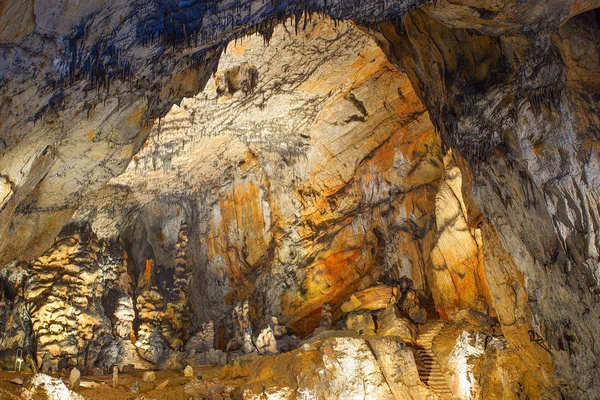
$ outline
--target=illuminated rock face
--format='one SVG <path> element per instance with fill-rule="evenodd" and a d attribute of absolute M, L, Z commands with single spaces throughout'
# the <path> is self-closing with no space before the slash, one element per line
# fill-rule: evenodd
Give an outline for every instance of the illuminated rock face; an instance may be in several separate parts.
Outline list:
<path fill-rule="evenodd" d="M 462 190 L 462 174 L 459 167 L 453 162 L 452 155 L 448 154 L 444 159 L 446 167 L 443 179 L 436 196 L 436 208 L 435 215 L 437 228 L 435 245 L 431 253 L 432 267 L 429 272 L 433 295 L 439 312 L 445 317 L 464 309 L 470 308 L 489 313 L 494 311 L 490 309 L 491 301 L 485 280 L 484 269 L 483 246 L 480 229 L 469 227 L 469 215 L 463 199 Z"/>
<path fill-rule="evenodd" d="M 244 7 L 224 7 L 220 2 L 138 1 L 23 2 L 16 6 L 0 0 L 0 236 L 2 336 L 0 346 L 4 363 L 33 337 L 44 367 L 134 365 L 180 366 L 188 337 L 194 337 L 203 359 L 223 357 L 210 347 L 224 349 L 236 337 L 243 352 L 252 354 L 260 334 L 261 348 L 275 348 L 265 326 L 274 317 L 304 335 L 318 326 L 324 303 L 331 304 L 333 324 L 343 314 L 342 303 L 381 285 L 393 289 L 405 274 L 428 303 L 429 314 L 459 321 L 466 309 L 496 317 L 510 351 L 492 354 L 469 342 L 479 334 L 464 334 L 437 354 L 457 396 L 491 398 L 518 394 L 535 398 L 597 398 L 600 388 L 596 335 L 600 332 L 598 215 L 599 49 L 598 1 L 440 1 L 430 4 L 414 1 L 247 2 Z M 331 396 L 362 395 L 349 379 L 337 379 L 336 360 L 358 359 L 370 374 L 362 381 L 381 397 L 396 395 L 382 366 L 379 373 L 360 340 L 342 340 L 327 347 Z M 364 332 L 401 331 L 409 342 L 416 334 L 391 307 L 377 320 L 378 309 L 351 313 L 350 326 Z M 284 15 L 296 15 L 299 6 L 356 21 L 368 34 L 349 23 L 296 19 L 286 27 L 277 24 Z M 231 309 L 248 301 L 244 330 L 234 330 Z M 263 36 L 238 38 L 254 25 Z M 271 388 L 282 398 L 294 385 Z M 528 330 L 546 340 L 532 342 Z M 268 395 L 258 389 L 247 396 Z"/>
<path fill-rule="evenodd" d="M 110 333 L 110 322 L 106 316 L 101 301 L 106 287 L 102 285 L 103 272 L 98 263 L 97 254 L 97 240 L 88 225 L 70 227 L 64 230 L 50 250 L 33 262 L 31 275 L 24 287 L 24 299 L 29 306 L 33 330 L 36 337 L 38 363 L 43 364 L 43 368 L 56 370 L 75 365 L 84 366 L 92 366 L 98 357 L 102 343 Z"/>
<path fill-rule="evenodd" d="M 334 337 L 307 344 L 299 349 L 273 359 L 258 360 L 250 366 L 262 378 L 236 389 L 242 399 L 257 399 L 272 396 L 281 399 L 309 398 L 332 399 L 348 398 L 399 399 L 420 399 L 437 398 L 437 396 L 420 381 L 412 352 L 401 340 L 390 338 L 373 338 L 369 339 L 340 337 Z M 237 370 L 236 374 L 243 375 L 249 372 Z M 225 369 L 223 375 L 233 372 Z"/>
<path fill-rule="evenodd" d="M 407 72 L 416 87 L 423 91 L 425 102 L 447 143 L 460 153 L 462 160 L 455 158 L 462 173 L 462 190 L 468 217 L 464 234 L 475 232 L 474 239 L 483 245 L 483 269 L 492 305 L 507 337 L 528 365 L 535 365 L 536 377 L 546 389 L 552 387 L 552 369 L 565 396 L 581 397 L 580 391 L 598 391 L 596 351 L 594 333 L 599 331 L 598 281 L 595 272 L 598 261 L 598 244 L 595 231 L 598 202 L 598 130 L 597 107 L 600 90 L 597 77 L 589 75 L 588 68 L 596 69 L 599 52 L 597 11 L 584 13 L 546 30 L 542 29 L 531 37 L 519 33 L 509 39 L 501 34 L 507 27 L 482 24 L 478 33 L 448 26 L 466 10 L 458 5 L 454 14 L 434 13 L 436 19 L 421 11 L 411 13 L 401 32 L 387 28 L 382 30 L 394 58 Z M 549 341 L 554 365 L 547 352 L 530 342 L 526 334 L 530 328 Z M 461 295 L 456 302 L 470 301 Z M 550 18 L 540 23 L 554 25 Z M 570 339 L 577 332 L 577 343 Z M 446 79 L 450 74 L 461 79 Z M 469 239 L 460 244 L 464 250 Z"/>
<path fill-rule="evenodd" d="M 426 274 L 431 264 L 430 253 L 435 242 L 436 194 L 445 170 L 440 141 L 405 75 L 395 70 L 372 39 L 349 24 L 316 19 L 297 35 L 281 25 L 274 28 L 268 48 L 260 35 L 230 45 L 220 61 L 215 79 L 210 79 L 204 92 L 177 105 L 152 131 L 147 142 L 125 171 L 76 212 L 76 219 L 89 221 L 101 237 L 122 237 L 138 278 L 149 259 L 159 268 L 175 268 L 177 233 L 182 220 L 187 223 L 187 263 L 189 268 L 194 329 L 214 320 L 217 346 L 222 350 L 234 335 L 241 341 L 244 331 L 231 332 L 230 311 L 237 303 L 248 301 L 255 329 L 261 329 L 274 315 L 304 335 L 318 327 L 322 304 L 331 302 L 335 319 L 341 315 L 340 306 L 354 291 L 369 287 L 378 281 L 395 282 L 405 275 L 414 280 L 416 288 L 430 295 Z M 462 295 L 477 299 L 479 293 L 468 293 L 468 287 Z"/>

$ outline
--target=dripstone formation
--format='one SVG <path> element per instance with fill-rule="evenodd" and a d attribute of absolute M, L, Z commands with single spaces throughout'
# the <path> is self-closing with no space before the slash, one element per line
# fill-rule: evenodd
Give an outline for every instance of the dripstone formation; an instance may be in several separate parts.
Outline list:
<path fill-rule="evenodd" d="M 0 397 L 36 398 L 41 392 L 69 398 L 89 395 L 128 396 L 257 399 L 263 398 L 500 399 L 600 399 L 600 235 L 600 0 L 516 1 L 329 0 L 269 1 L 90 0 L 0 1 Z M 19 367 L 37 374 L 8 384 L 5 371 Z M 95 388 L 88 376 L 100 376 L 105 388 Z"/>

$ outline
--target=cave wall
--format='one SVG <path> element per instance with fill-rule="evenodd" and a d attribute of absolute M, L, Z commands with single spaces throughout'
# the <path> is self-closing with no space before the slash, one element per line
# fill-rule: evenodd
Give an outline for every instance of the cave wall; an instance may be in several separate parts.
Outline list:
<path fill-rule="evenodd" d="M 191 293 L 196 327 L 209 320 L 227 322 L 230 308 L 238 302 L 249 298 L 255 322 L 276 315 L 304 334 L 317 327 L 322 303 L 331 302 L 337 315 L 339 306 L 351 293 L 380 281 L 391 283 L 405 275 L 414 280 L 416 288 L 429 295 L 432 291 L 427 274 L 431 263 L 430 252 L 436 241 L 436 194 L 445 169 L 439 140 L 407 78 L 393 69 L 373 40 L 352 26 L 318 18 L 297 35 L 289 26 L 277 25 L 266 48 L 260 36 L 230 44 L 207 88 L 196 97 L 184 100 L 154 127 L 147 142 L 122 175 L 110 181 L 108 186 L 77 212 L 75 219 L 89 221 L 100 236 L 121 236 L 139 275 L 147 258 L 167 268 L 173 264 L 173 246 L 179 221 L 187 221 L 190 231 L 191 285 L 198 289 Z M 470 288 L 471 277 L 455 278 L 463 284 L 463 294 L 478 299 L 477 286 Z M 473 254 L 458 253 L 451 263 L 472 262 Z M 440 199 L 439 208 L 459 207 Z M 449 308 L 477 306 L 473 300 Z"/>
<path fill-rule="evenodd" d="M 326 13 L 339 20 L 353 16 L 372 23 L 401 16 L 420 1 L 375 2 L 313 1 L 307 3 L 280 1 L 207 2 L 201 1 L 182 2 L 175 0 L 106 2 L 93 0 L 82 2 L 55 0 L 43 2 L 30 0 L 19 4 L 1 3 L 0 50 L 1 131 L 2 211 L 0 217 L 1 262 L 6 263 L 13 259 L 30 260 L 46 250 L 82 202 L 111 178 L 120 174 L 143 144 L 156 118 L 164 116 L 173 104 L 200 91 L 215 69 L 222 50 L 232 40 L 260 31 L 268 39 L 273 25 L 292 15 L 297 27 L 304 10 Z"/>
<path fill-rule="evenodd" d="M 128 272 L 118 275 L 133 281 L 120 304 L 127 321 L 147 274 L 173 275 L 177 269 L 177 243 L 183 221 L 189 226 L 190 281 L 209 296 L 190 295 L 194 327 L 227 314 L 233 303 L 250 296 L 255 320 L 278 313 L 301 331 L 315 327 L 322 301 L 338 304 L 354 290 L 407 273 L 434 301 L 443 317 L 467 306 L 498 316 L 504 334 L 533 374 L 543 396 L 558 397 L 555 380 L 563 397 L 592 398 L 598 389 L 595 335 L 598 330 L 598 73 L 598 3 L 594 1 L 524 2 L 506 0 L 492 4 L 476 1 L 441 1 L 426 5 L 408 2 L 247 3 L 240 7 L 192 2 L 184 7 L 169 1 L 146 3 L 101 2 L 41 4 L 33 1 L 16 5 L 0 2 L 1 77 L 0 261 L 25 260 L 34 266 L 72 216 L 80 224 L 89 221 L 96 236 L 114 242 L 120 230 Z M 353 19 L 375 38 L 391 64 L 367 62 L 379 49 L 320 76 L 317 68 L 271 82 L 271 93 L 259 66 L 233 59 L 220 65 L 221 51 L 231 39 L 259 30 L 265 39 L 277 43 L 275 24 L 285 15 L 298 15 L 287 29 L 290 34 L 303 25 L 297 7 Z M 274 92 L 273 104 L 323 109 L 319 115 L 302 113 L 259 130 L 295 132 L 308 125 L 311 131 L 282 137 L 251 135 L 258 127 L 239 117 L 194 116 L 194 101 L 259 114 Z M 299 65 L 273 55 L 274 62 L 263 67 L 280 68 L 283 74 Z M 28 267 L 12 262 L 3 273 L 20 281 Z M 317 93 L 300 99 L 285 99 L 285 88 Z M 544 339 L 551 354 L 528 339 L 530 328 Z M 173 104 L 206 88 L 205 94 L 174 107 L 172 121 L 167 114 Z M 343 69 L 363 78 L 342 86 Z M 273 281 L 284 282 L 276 296 L 265 296 Z M 373 87 L 385 92 L 391 103 L 373 97 Z M 213 136 L 225 126 L 242 135 Z M 203 163 L 179 169 L 177 157 L 181 166 L 198 157 Z M 129 347 L 113 350 L 123 357 Z M 13 288 L 6 288 L 4 296 L 13 297 Z M 180 25 L 194 33 L 183 36 Z M 75 345 L 72 359 L 82 350 Z"/>
<path fill-rule="evenodd" d="M 388 54 L 406 71 L 421 94 L 448 145 L 459 151 L 461 169 L 469 178 L 462 191 L 473 200 L 469 208 L 471 226 L 481 228 L 484 253 L 485 273 L 497 313 L 505 333 L 517 346 L 528 364 L 540 361 L 539 380 L 548 384 L 553 366 L 544 351 L 528 343 L 527 330 L 532 328 L 550 343 L 558 381 L 565 396 L 579 397 L 595 390 L 597 370 L 593 333 L 598 331 L 598 282 L 594 275 L 598 265 L 596 233 L 598 157 L 596 152 L 598 127 L 596 119 L 598 80 L 587 73 L 598 61 L 598 23 L 595 11 L 584 13 L 566 21 L 556 30 L 544 29 L 525 35 L 518 34 L 492 35 L 452 27 L 449 21 L 435 19 L 426 11 L 416 11 L 409 14 L 401 30 L 387 25 L 382 31 L 383 40 L 390 44 Z M 579 55 L 573 56 L 573 40 L 578 41 Z M 566 32 L 571 32 L 572 40 L 564 41 Z"/>
<path fill-rule="evenodd" d="M 88 286 L 104 288 L 93 296 L 82 294 L 89 302 L 94 301 L 93 316 L 99 321 L 70 353 L 62 350 L 70 335 L 56 331 L 49 339 L 35 329 L 39 360 L 46 370 L 71 365 L 109 368 L 112 364 L 123 365 L 172 367 L 188 338 L 213 323 L 216 340 L 208 346 L 223 349 L 233 337 L 232 309 L 247 299 L 251 323 L 257 329 L 273 317 L 305 336 L 319 326 L 323 303 L 333 304 L 334 320 L 343 314 L 339 306 L 355 292 L 379 284 L 397 285 L 401 277 L 408 277 L 434 310 L 445 316 L 466 308 L 490 312 L 480 269 L 482 248 L 465 224 L 465 206 L 455 191 L 460 189 L 460 175 L 448 156 L 443 156 L 441 142 L 408 79 L 391 65 L 375 41 L 352 25 L 318 17 L 297 34 L 286 25 L 276 25 L 267 48 L 259 35 L 230 44 L 206 90 L 176 106 L 152 128 L 148 140 L 124 172 L 83 203 L 48 254 L 32 262 L 26 287 L 45 285 L 48 291 L 62 291 L 49 259 L 60 253 L 69 266 L 79 261 L 61 247 L 63 241 L 80 243 L 70 230 L 79 229 L 92 239 L 89 251 L 98 278 L 86 277 Z M 58 314 L 53 316 L 72 328 L 78 323 L 53 297 L 44 299 Z M 456 249 L 458 231 L 465 231 L 470 241 Z M 290 68 L 296 61 L 304 70 Z M 92 354 L 86 353 L 91 346 L 98 350 Z"/>

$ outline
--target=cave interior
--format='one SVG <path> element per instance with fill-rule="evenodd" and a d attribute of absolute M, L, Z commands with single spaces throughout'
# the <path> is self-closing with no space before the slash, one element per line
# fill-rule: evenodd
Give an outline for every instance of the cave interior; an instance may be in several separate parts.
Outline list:
<path fill-rule="evenodd" d="M 0 0 L 0 398 L 14 399 L 449 399 L 600 399 L 600 131 L 600 2 L 596 0 L 500 0 L 496 2 L 473 0 L 327 0 L 138 0 L 134 1 Z"/>

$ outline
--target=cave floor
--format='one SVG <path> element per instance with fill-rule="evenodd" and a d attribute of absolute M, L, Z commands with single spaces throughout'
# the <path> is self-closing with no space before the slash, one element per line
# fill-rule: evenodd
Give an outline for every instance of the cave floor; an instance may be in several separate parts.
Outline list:
<path fill-rule="evenodd" d="M 137 370 L 128 373 L 120 373 L 117 388 L 112 388 L 112 375 L 94 376 L 81 376 L 82 385 L 93 381 L 99 385 L 92 387 L 79 387 L 75 391 L 87 400 L 126 400 L 134 397 L 142 399 L 145 395 L 151 398 L 165 400 L 188 400 L 191 396 L 185 393 L 184 386 L 189 382 L 196 379 L 195 377 L 185 377 L 181 370 L 155 371 L 156 379 L 155 383 L 143 382 L 142 377 L 145 371 Z M 22 399 L 21 395 L 22 385 L 11 381 L 18 379 L 24 380 L 33 374 L 25 372 L 0 371 L 0 400 Z M 208 382 L 218 375 L 218 366 L 204 366 L 195 368 L 196 375 L 202 375 Z M 135 381 L 139 382 L 140 393 L 135 396 L 130 390 Z M 61 378 L 68 384 L 68 374 L 50 374 L 55 378 Z M 157 391 L 156 387 L 167 381 L 167 386 Z M 233 383 L 235 379 L 230 382 L 224 382 L 220 379 L 221 383 Z"/>
<path fill-rule="evenodd" d="M 193 376 L 185 376 L 183 370 L 155 370 L 155 382 L 143 382 L 144 370 L 133 370 L 120 373 L 117 387 L 112 387 L 113 375 L 81 376 L 81 386 L 73 390 L 87 400 L 124 400 L 135 399 L 186 400 L 190 398 L 191 392 L 199 394 L 196 390 L 200 390 L 215 398 L 229 398 L 243 388 L 255 389 L 264 385 L 284 388 L 290 385 L 289 378 L 296 380 L 298 371 L 305 371 L 318 364 L 317 359 L 331 358 L 345 367 L 348 361 L 340 354 L 334 354 L 336 339 L 341 343 L 353 343 L 358 339 L 377 344 L 386 337 L 375 335 L 359 335 L 349 330 L 323 330 L 302 341 L 296 350 L 271 356 L 259 356 L 255 353 L 245 355 L 226 365 L 195 365 Z M 414 354 L 414 372 L 421 380 L 421 394 L 431 394 L 430 389 L 443 400 L 453 398 L 443 366 L 456 361 L 461 352 L 468 356 L 463 349 L 457 353 L 461 334 L 479 332 L 481 328 L 457 325 L 451 322 L 431 319 L 426 325 L 421 325 L 415 342 L 407 344 L 404 352 L 394 346 L 392 353 L 379 355 L 386 357 L 394 354 L 397 358 L 377 361 L 384 370 L 387 362 L 392 368 L 407 367 L 407 352 Z M 23 399 L 23 382 L 33 375 L 29 372 L 0 371 L 0 400 Z M 499 367 L 505 368 L 516 365 L 517 357 L 511 349 L 491 352 L 474 372 L 491 376 L 486 382 L 493 386 L 497 383 L 490 372 Z M 359 348 L 349 347 L 345 350 L 358 360 L 364 360 L 365 355 L 358 352 Z M 60 378 L 68 385 L 70 372 L 66 370 L 50 375 L 54 378 Z M 492 328 L 485 328 L 490 339 L 500 334 Z M 139 393 L 133 393 L 130 389 L 138 381 Z M 197 376 L 202 376 L 202 384 L 197 386 Z M 343 371 L 331 369 L 330 373 L 343 373 Z M 193 398 L 205 398 L 201 394 Z M 369 346 L 369 355 L 374 349 Z"/>

